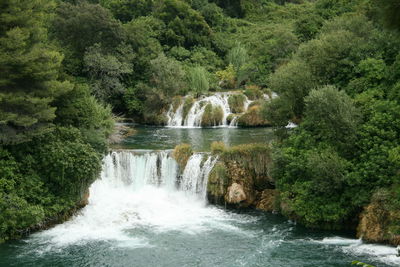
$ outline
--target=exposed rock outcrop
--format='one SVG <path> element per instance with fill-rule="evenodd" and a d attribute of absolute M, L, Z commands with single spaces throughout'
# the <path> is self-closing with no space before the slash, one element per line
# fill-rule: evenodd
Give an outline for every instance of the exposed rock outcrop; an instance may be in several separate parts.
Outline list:
<path fill-rule="evenodd" d="M 208 199 L 210 203 L 223 205 L 230 204 L 236 207 L 256 207 L 264 195 L 264 202 L 260 207 L 268 206 L 267 202 L 274 202 L 271 200 L 266 200 L 267 197 L 266 192 L 263 196 L 263 190 L 274 188 L 274 183 L 272 178 L 269 173 L 270 161 L 270 146 L 263 144 L 257 144 L 243 145 L 227 148 L 219 143 L 212 144 L 212 153 L 221 155 L 219 161 L 211 172 L 209 178 L 207 191 Z"/>
<path fill-rule="evenodd" d="M 360 221 L 357 230 L 357 236 L 362 239 L 369 242 L 384 243 L 395 245 L 400 245 L 400 210 L 390 207 L 390 200 L 381 197 L 381 192 L 377 192 L 374 196 L 370 204 L 366 206 L 360 216 Z"/>
<path fill-rule="evenodd" d="M 247 199 L 247 197 L 244 191 L 243 186 L 237 183 L 233 183 L 232 185 L 228 187 L 226 196 L 225 197 L 227 203 L 232 204 L 239 204 Z"/>
<path fill-rule="evenodd" d="M 262 191 L 261 194 L 259 201 L 257 203 L 256 207 L 257 209 L 269 212 L 273 212 L 277 211 L 278 207 L 277 206 L 277 199 L 278 193 L 276 189 L 266 189 Z"/>

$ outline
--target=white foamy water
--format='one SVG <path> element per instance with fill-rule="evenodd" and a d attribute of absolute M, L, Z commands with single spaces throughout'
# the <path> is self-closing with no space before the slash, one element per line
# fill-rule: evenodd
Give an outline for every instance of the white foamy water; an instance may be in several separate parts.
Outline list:
<path fill-rule="evenodd" d="M 327 245 L 336 246 L 340 248 L 344 253 L 351 255 L 357 256 L 364 257 L 366 262 L 369 260 L 377 260 L 386 264 L 396 266 L 400 266 L 400 257 L 397 257 L 397 252 L 395 247 L 388 246 L 384 245 L 374 244 L 369 244 L 365 243 L 360 239 L 354 239 L 338 237 L 332 237 L 328 238 L 325 238 L 321 241 L 316 242 Z"/>
<path fill-rule="evenodd" d="M 105 157 L 103 161 L 103 170 L 101 176 L 90 188 L 89 204 L 76 216 L 70 220 L 49 230 L 34 234 L 30 242 L 37 242 L 48 245 L 52 248 L 96 240 L 117 241 L 120 246 L 139 247 L 151 246 L 151 242 L 146 237 L 134 235 L 130 232 L 140 229 L 149 229 L 154 232 L 175 230 L 193 234 L 212 229 L 241 232 L 238 228 L 230 223 L 233 220 L 238 221 L 240 216 L 229 214 L 218 208 L 206 206 L 206 188 L 209 174 L 217 159 L 205 153 L 199 153 L 191 156 L 181 176 L 179 175 L 177 163 L 171 156 L 171 151 L 115 151 Z"/>
<path fill-rule="evenodd" d="M 202 118 L 207 104 L 210 104 L 214 107 L 220 107 L 223 112 L 223 117 L 221 122 L 215 122 L 214 126 L 219 127 L 237 127 L 237 116 L 228 124 L 227 120 L 228 116 L 232 114 L 232 112 L 228 102 L 229 96 L 236 94 L 233 92 L 228 92 L 224 93 L 216 93 L 210 96 L 203 96 L 198 99 L 196 99 L 185 118 L 183 116 L 183 108 L 184 102 L 183 100 L 180 106 L 174 111 L 172 104 L 166 114 L 168 119 L 167 126 L 170 127 L 198 128 L 201 127 Z M 245 112 L 252 101 L 245 96 L 244 107 Z"/>

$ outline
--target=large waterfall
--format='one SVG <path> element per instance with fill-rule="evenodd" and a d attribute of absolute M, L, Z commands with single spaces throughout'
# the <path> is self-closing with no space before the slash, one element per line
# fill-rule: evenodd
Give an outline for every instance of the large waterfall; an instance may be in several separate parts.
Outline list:
<path fill-rule="evenodd" d="M 108 154 L 103 161 L 103 168 L 100 179 L 96 180 L 90 188 L 89 204 L 76 216 L 70 221 L 44 232 L 39 236 L 52 244 L 61 245 L 67 245 L 90 240 L 114 240 L 130 247 L 145 246 L 147 241 L 140 238 L 140 229 L 149 227 L 152 231 L 175 230 L 200 231 L 205 223 L 225 218 L 221 210 L 206 206 L 206 189 L 208 176 L 216 161 L 215 157 L 205 153 L 195 153 L 189 159 L 183 171 L 179 171 L 177 163 L 171 156 L 172 150 L 155 151 L 143 150 L 117 150 Z M 216 226 L 221 227 L 220 222 Z"/>
<path fill-rule="evenodd" d="M 147 186 L 152 186 L 166 189 L 170 191 L 180 191 L 184 192 L 192 197 L 196 197 L 202 200 L 206 199 L 206 191 L 208 176 L 215 163 L 217 158 L 205 153 L 195 153 L 189 159 L 183 171 L 182 175 L 179 174 L 177 162 L 172 158 L 170 150 L 160 151 L 132 150 L 122 150 L 118 151 L 114 151 L 107 155 L 104 160 L 103 169 L 100 182 L 108 183 L 112 186 L 130 188 L 134 193 Z"/>
<path fill-rule="evenodd" d="M 184 101 L 174 110 L 173 104 L 171 105 L 166 115 L 168 120 L 167 125 L 169 127 L 183 127 L 190 128 L 201 127 L 203 117 L 207 104 L 210 104 L 214 107 L 218 107 L 222 110 L 223 114 L 221 121 L 216 123 L 214 126 L 227 127 L 237 127 L 237 113 L 228 124 L 228 116 L 233 114 L 228 101 L 229 97 L 236 93 L 229 92 L 224 93 L 216 93 L 212 95 L 208 96 L 203 96 L 195 100 L 185 118 L 183 113 L 184 107 Z M 244 107 L 245 112 L 252 101 L 245 96 Z"/>

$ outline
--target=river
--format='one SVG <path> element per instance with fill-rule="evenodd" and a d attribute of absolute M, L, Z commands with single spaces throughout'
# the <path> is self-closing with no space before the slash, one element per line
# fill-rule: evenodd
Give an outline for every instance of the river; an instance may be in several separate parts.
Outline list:
<path fill-rule="evenodd" d="M 176 162 L 171 157 L 171 149 L 176 144 L 183 142 L 192 143 L 197 150 L 207 150 L 211 141 L 226 141 L 231 145 L 259 141 L 268 142 L 272 140 L 269 128 L 239 129 L 175 129 L 150 127 L 141 128 L 114 151 L 105 157 L 101 177 L 90 188 L 89 204 L 70 220 L 45 231 L 38 232 L 25 239 L 0 245 L 0 266 L 219 266 L 350 266 L 351 261 L 358 260 L 377 266 L 400 266 L 400 258 L 395 256 L 395 248 L 376 244 L 366 244 L 354 238 L 350 233 L 308 230 L 278 215 L 250 210 L 233 211 L 207 204 L 205 194 L 206 181 L 209 171 L 215 162 L 215 158 L 205 153 L 195 153 L 190 159 L 182 175 L 178 175 Z"/>

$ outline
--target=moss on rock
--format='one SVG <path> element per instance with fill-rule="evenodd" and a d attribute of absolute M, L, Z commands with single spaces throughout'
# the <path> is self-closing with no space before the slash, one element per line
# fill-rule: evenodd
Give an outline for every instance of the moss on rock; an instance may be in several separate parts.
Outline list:
<path fill-rule="evenodd" d="M 208 188 L 208 198 L 211 203 L 222 204 L 232 199 L 232 192 L 228 192 L 228 188 L 232 189 L 232 185 L 235 184 L 234 189 L 240 187 L 244 194 L 245 198 L 238 203 L 231 203 L 235 207 L 242 207 L 257 206 L 262 195 L 261 191 L 274 188 L 274 183 L 272 178 L 269 173 L 269 169 L 271 164 L 271 150 L 269 145 L 263 144 L 254 144 L 242 145 L 229 148 L 219 142 L 212 143 L 212 153 L 221 155 L 210 174 Z"/>
<path fill-rule="evenodd" d="M 176 160 L 181 170 L 183 170 L 184 169 L 186 165 L 188 160 L 193 153 L 193 151 L 191 145 L 187 144 L 180 144 L 175 147 L 172 153 L 172 157 Z"/>
<path fill-rule="evenodd" d="M 366 206 L 360 216 L 360 221 L 357 230 L 357 236 L 368 242 L 386 243 L 394 245 L 400 245 L 400 214 L 399 203 L 395 203 L 397 198 L 393 192 L 385 189 L 381 189 L 374 194 L 370 204 Z"/>
<path fill-rule="evenodd" d="M 238 122 L 238 126 L 248 127 L 265 126 L 270 126 L 270 123 L 265 119 L 263 117 L 261 110 L 261 105 L 250 106 L 249 108 L 244 114 L 239 117 Z"/>
<path fill-rule="evenodd" d="M 225 144 L 223 142 L 219 141 L 214 141 L 211 145 L 211 150 L 212 154 L 220 154 L 224 152 L 225 150 Z"/>
<path fill-rule="evenodd" d="M 266 189 L 262 191 L 261 194 L 259 201 L 257 203 L 256 208 L 260 210 L 271 212 L 275 212 L 275 211 L 279 210 L 278 203 L 278 193 L 276 189 Z"/>
<path fill-rule="evenodd" d="M 189 96 L 185 98 L 183 108 L 183 119 L 187 119 L 186 118 L 190 110 L 194 103 L 195 102 L 193 97 L 191 96 Z"/>
<path fill-rule="evenodd" d="M 224 114 L 222 109 L 220 106 L 216 106 L 216 107 L 211 104 L 207 104 L 204 111 L 202 118 L 201 125 L 202 127 L 217 126 L 221 124 L 222 124 L 223 116 Z"/>
<path fill-rule="evenodd" d="M 217 162 L 214 167 L 210 173 L 208 182 L 207 187 L 207 194 L 209 202 L 213 204 L 218 204 L 223 205 L 224 203 L 224 198 L 227 191 L 227 189 L 229 185 L 229 179 L 226 167 L 224 163 L 222 162 Z"/>
<path fill-rule="evenodd" d="M 242 94 L 232 94 L 234 95 L 230 95 L 228 99 L 228 103 L 232 113 L 243 113 L 245 110 L 245 101 L 246 99 L 244 95 Z"/>
<path fill-rule="evenodd" d="M 263 93 L 260 87 L 259 87 L 255 85 L 248 85 L 250 86 L 246 86 L 244 93 L 250 100 L 255 100 L 263 98 Z"/>

